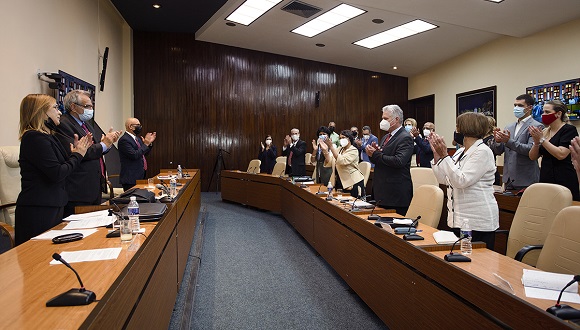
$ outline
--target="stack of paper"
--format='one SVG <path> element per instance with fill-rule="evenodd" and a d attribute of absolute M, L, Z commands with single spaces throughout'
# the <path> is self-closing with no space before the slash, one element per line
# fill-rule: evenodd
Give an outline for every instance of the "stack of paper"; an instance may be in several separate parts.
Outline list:
<path fill-rule="evenodd" d="M 574 276 L 572 275 L 555 273 L 524 269 L 522 279 L 522 284 L 524 285 L 526 296 L 532 298 L 546 299 L 556 301 L 560 292 L 564 286 L 572 280 Z M 562 296 L 561 301 L 577 303 L 580 303 L 580 296 L 578 293 L 578 283 L 575 283 L 566 289 Z"/>
<path fill-rule="evenodd" d="M 449 244 L 453 243 L 459 239 L 453 232 L 447 231 L 438 231 L 432 234 L 437 244 Z"/>

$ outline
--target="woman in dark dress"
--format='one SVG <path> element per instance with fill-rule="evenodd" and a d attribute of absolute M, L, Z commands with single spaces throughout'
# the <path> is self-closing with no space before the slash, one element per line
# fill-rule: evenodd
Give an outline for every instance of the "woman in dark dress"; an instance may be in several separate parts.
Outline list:
<path fill-rule="evenodd" d="M 534 140 L 534 144 L 529 153 L 530 159 L 536 160 L 541 156 L 540 182 L 559 184 L 569 188 L 575 201 L 580 201 L 580 195 L 577 175 L 572 163 L 570 152 L 569 148 L 572 140 L 578 135 L 577 129 L 572 125 L 566 123 L 567 119 L 566 115 L 567 107 L 561 101 L 555 100 L 546 102 L 543 107 L 542 122 L 547 126 L 543 131 L 536 127 L 530 126 L 529 131 Z"/>
<path fill-rule="evenodd" d="M 261 162 L 260 167 L 260 173 L 264 173 L 271 174 L 276 162 L 277 155 L 277 151 L 276 147 L 272 143 L 272 139 L 271 135 L 267 135 L 265 141 L 265 145 L 261 141 L 261 148 L 259 152 L 258 158 Z"/>
<path fill-rule="evenodd" d="M 53 97 L 41 94 L 30 94 L 23 99 L 20 106 L 20 148 L 19 161 L 21 172 L 21 191 L 16 202 L 15 219 L 15 240 L 17 245 L 23 243 L 60 223 L 62 219 L 64 208 L 68 201 L 67 193 L 65 189 L 65 181 L 68 175 L 79 165 L 92 141 L 92 135 L 88 134 L 79 140 L 75 135 L 75 142 L 70 147 L 72 154 L 68 157 L 66 151 L 54 134 L 54 129 L 60 122 L 61 114 Z"/>
<path fill-rule="evenodd" d="M 334 169 L 334 160 L 331 156 L 327 158 L 328 154 L 324 154 L 319 146 L 324 141 L 330 137 L 331 133 L 329 129 L 325 126 L 321 126 L 317 132 L 318 140 L 312 140 L 313 151 L 311 155 L 311 163 L 315 165 L 314 174 L 315 182 L 327 186 L 330 181 L 333 186 L 335 184 L 334 179 L 332 176 Z M 327 165 L 325 168 L 325 162 Z"/>

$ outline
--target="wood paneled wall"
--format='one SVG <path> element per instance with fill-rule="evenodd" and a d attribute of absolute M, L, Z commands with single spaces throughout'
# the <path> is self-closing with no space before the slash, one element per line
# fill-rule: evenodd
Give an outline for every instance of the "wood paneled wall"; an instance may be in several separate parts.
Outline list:
<path fill-rule="evenodd" d="M 157 131 L 157 139 L 148 160 L 148 176 L 162 168 L 175 167 L 180 164 L 189 168 L 199 168 L 202 172 L 202 188 L 208 190 L 219 148 L 231 152 L 224 157 L 226 168 L 246 170 L 250 160 L 257 157 L 260 143 L 270 133 L 280 155 L 283 139 L 294 126 L 300 129 L 302 139 L 308 142 L 309 148 L 319 126 L 335 121 L 339 130 L 369 125 L 375 135 L 379 135 L 380 109 L 386 104 L 400 104 L 404 109 L 407 105 L 407 78 L 249 50 L 197 41 L 189 34 L 134 32 L 134 67 L 135 115 L 141 120 L 144 132 Z M 320 90 L 320 105 L 315 108 L 315 94 Z M 209 190 L 214 191 L 216 187 L 215 177 Z"/>

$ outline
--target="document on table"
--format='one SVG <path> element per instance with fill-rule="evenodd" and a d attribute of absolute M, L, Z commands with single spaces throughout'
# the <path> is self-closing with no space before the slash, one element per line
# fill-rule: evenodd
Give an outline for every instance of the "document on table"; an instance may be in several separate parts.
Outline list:
<path fill-rule="evenodd" d="M 532 298 L 546 299 L 556 301 L 562 288 L 573 279 L 573 275 L 555 273 L 524 269 L 522 279 L 522 284 L 524 285 L 526 296 Z M 564 291 L 561 301 L 580 303 L 580 296 L 578 293 L 578 283 L 574 283 Z"/>
<path fill-rule="evenodd" d="M 90 250 L 70 251 L 71 252 L 65 251 L 60 253 L 61 257 L 69 263 L 75 263 L 89 261 L 112 260 L 117 259 L 122 249 L 121 246 L 117 248 L 113 248 L 95 249 Z M 51 260 L 50 264 L 60 264 L 62 263 L 56 260 Z"/>
<path fill-rule="evenodd" d="M 71 221 L 62 229 L 67 230 L 72 230 L 81 229 L 94 228 L 106 226 L 114 222 L 114 216 L 106 216 L 92 217 L 75 221 Z"/>
<path fill-rule="evenodd" d="M 35 240 L 51 240 L 55 237 L 62 235 L 74 233 L 79 233 L 83 234 L 83 237 L 86 237 L 96 232 L 98 230 L 94 229 L 81 229 L 77 230 L 50 230 L 46 232 L 30 239 Z"/>
<path fill-rule="evenodd" d="M 108 216 L 109 214 L 109 210 L 101 210 L 99 211 L 91 212 L 79 214 L 73 214 L 63 219 L 63 221 L 75 221 L 80 220 L 97 217 L 101 217 Z"/>
<path fill-rule="evenodd" d="M 453 232 L 447 231 L 438 231 L 434 233 L 433 232 L 433 237 L 437 243 L 438 244 L 448 244 L 453 243 L 458 240 L 458 238 Z"/>

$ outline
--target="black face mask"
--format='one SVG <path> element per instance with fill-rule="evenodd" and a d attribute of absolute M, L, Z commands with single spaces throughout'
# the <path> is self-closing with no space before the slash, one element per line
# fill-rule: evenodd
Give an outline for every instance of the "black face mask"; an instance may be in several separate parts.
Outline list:
<path fill-rule="evenodd" d="M 53 131 L 56 130 L 56 125 L 53 120 L 49 117 L 48 119 L 44 121 L 46 127 Z"/>
<path fill-rule="evenodd" d="M 330 126 L 328 128 L 331 133 L 333 133 L 335 129 L 334 127 Z"/>
<path fill-rule="evenodd" d="M 358 132 L 357 131 L 353 131 L 351 132 L 353 137 L 357 137 Z"/>
<path fill-rule="evenodd" d="M 140 125 L 135 125 L 133 129 L 135 135 L 139 135 L 142 131 L 142 126 Z"/>
<path fill-rule="evenodd" d="M 457 144 L 463 145 L 464 143 L 464 135 L 461 133 L 454 132 L 454 139 Z"/>

